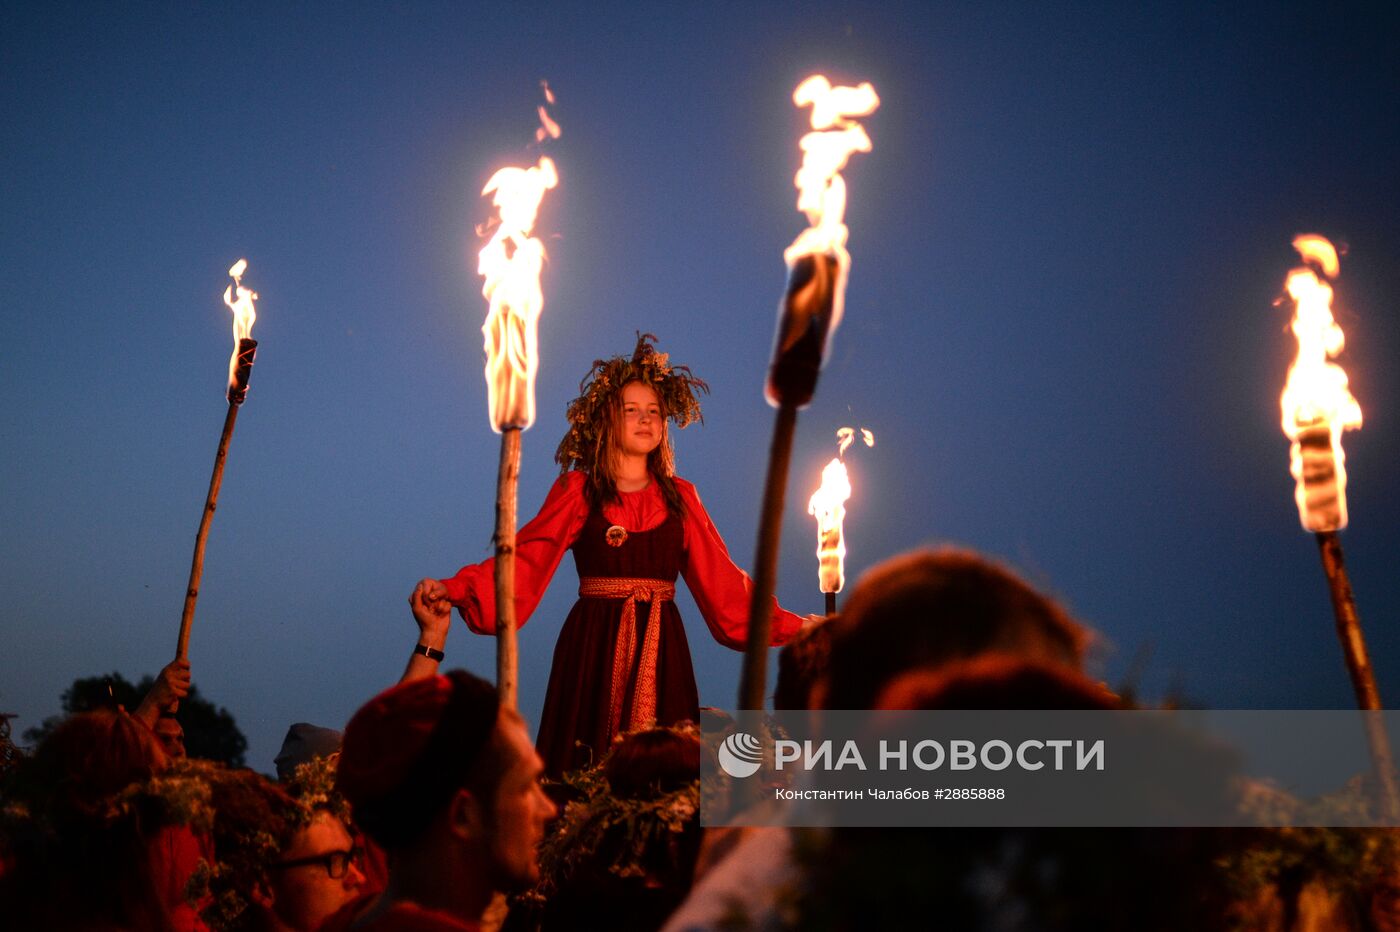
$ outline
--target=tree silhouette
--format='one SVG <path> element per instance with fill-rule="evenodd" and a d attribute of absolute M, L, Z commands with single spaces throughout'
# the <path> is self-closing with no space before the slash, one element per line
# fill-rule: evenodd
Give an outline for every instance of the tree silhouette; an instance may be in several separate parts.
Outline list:
<path fill-rule="evenodd" d="M 196 685 L 191 684 L 189 695 L 181 701 L 175 717 L 184 730 L 186 751 L 189 756 L 216 761 L 235 767 L 245 766 L 246 739 L 229 710 L 215 705 L 201 696 Z M 23 737 L 32 745 L 41 742 L 67 715 L 120 705 L 134 711 L 155 682 L 155 678 L 147 674 L 134 686 L 117 671 L 107 675 L 79 678 L 61 695 L 63 714 L 46 718 L 41 725 L 26 730 Z"/>
<path fill-rule="evenodd" d="M 13 743 L 11 736 L 11 729 L 10 720 L 16 716 L 0 712 L 0 789 L 3 789 L 13 771 L 17 769 L 20 762 L 25 756 L 23 751 Z"/>

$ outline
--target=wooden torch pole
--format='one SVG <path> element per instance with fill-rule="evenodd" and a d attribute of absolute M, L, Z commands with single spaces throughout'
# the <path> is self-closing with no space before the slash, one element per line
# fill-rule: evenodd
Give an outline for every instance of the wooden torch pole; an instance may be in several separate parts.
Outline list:
<path fill-rule="evenodd" d="M 516 508 L 520 458 L 520 427 L 508 427 L 502 430 L 496 502 L 495 555 L 494 569 L 497 653 L 497 687 L 500 704 L 513 709 L 517 707 L 518 650 L 515 593 Z"/>
<path fill-rule="evenodd" d="M 246 397 L 248 381 L 257 346 L 256 340 L 244 338 L 239 343 L 235 380 L 228 393 L 229 405 L 217 451 L 208 492 L 198 529 L 177 643 L 176 659 L 186 659 L 191 629 L 201 581 L 208 533 L 219 497 L 228 449 L 236 423 L 238 411 Z"/>
<path fill-rule="evenodd" d="M 1390 744 L 1384 725 L 1381 702 L 1360 624 L 1353 592 L 1345 566 L 1340 540 L 1336 531 L 1323 531 L 1315 534 L 1334 612 L 1337 633 L 1354 690 L 1358 707 L 1363 710 L 1368 741 L 1387 817 L 1393 822 L 1400 817 L 1400 791 L 1397 787 Z"/>
<path fill-rule="evenodd" d="M 739 694 L 739 708 L 749 710 L 763 710 L 772 615 L 772 601 L 776 585 L 776 573 L 786 486 L 797 414 L 796 405 L 782 404 L 778 409 L 772 440 L 756 548 L 754 584 L 752 588 L 748 631 Z"/>

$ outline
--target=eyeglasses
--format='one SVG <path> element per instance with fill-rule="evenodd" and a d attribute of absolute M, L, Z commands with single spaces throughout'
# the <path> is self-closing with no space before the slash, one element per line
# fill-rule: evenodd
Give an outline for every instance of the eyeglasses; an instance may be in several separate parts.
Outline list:
<path fill-rule="evenodd" d="M 320 865 L 324 867 L 330 879 L 341 879 L 347 874 L 351 865 L 358 861 L 364 849 L 357 847 L 350 850 L 340 850 L 327 852 L 323 854 L 275 863 L 271 866 L 277 869 L 286 869 L 303 866 Z"/>

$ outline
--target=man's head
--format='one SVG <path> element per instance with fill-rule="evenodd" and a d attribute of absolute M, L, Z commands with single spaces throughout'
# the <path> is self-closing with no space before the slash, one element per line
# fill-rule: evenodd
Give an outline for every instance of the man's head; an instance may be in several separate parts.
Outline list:
<path fill-rule="evenodd" d="M 172 760 L 186 757 L 186 749 L 184 741 L 184 731 L 174 712 L 166 710 L 161 712 L 152 729 L 166 753 Z"/>
<path fill-rule="evenodd" d="M 239 928 L 264 929 L 274 932 L 313 932 L 331 915 L 358 895 L 366 880 L 354 862 L 357 854 L 343 820 L 325 808 L 309 808 L 272 781 L 250 770 L 218 770 L 211 774 L 212 807 L 215 813 L 212 836 L 219 867 L 211 881 L 212 913 L 227 918 L 232 910 L 239 910 Z"/>
<path fill-rule="evenodd" d="M 494 889 L 508 891 L 526 889 L 539 880 L 537 850 L 547 824 L 558 812 L 542 788 L 543 765 L 529 738 L 524 721 L 514 709 L 501 711 L 492 740 L 492 753 L 497 759 L 498 778 L 493 789 L 478 785 L 474 798 L 479 802 L 489 795 L 489 802 L 481 806 L 484 817 L 482 826 L 490 844 L 489 868 L 492 872 Z"/>
<path fill-rule="evenodd" d="M 169 759 L 156 738 L 147 727 L 119 707 L 75 714 L 66 719 L 42 741 L 24 775 L 26 784 L 30 784 L 37 805 L 51 812 L 54 818 L 89 817 L 102 813 L 112 798 L 131 784 L 144 782 L 169 767 Z"/>
<path fill-rule="evenodd" d="M 299 766 L 321 758 L 326 758 L 339 750 L 343 737 L 339 731 L 303 722 L 291 724 L 274 762 L 279 782 L 287 783 L 291 779 Z"/>
<path fill-rule="evenodd" d="M 325 920 L 358 895 L 366 880 L 356 863 L 358 852 L 344 823 L 329 810 L 317 810 L 309 823 L 294 833 L 265 873 L 265 883 L 253 887 L 253 899 L 265 912 L 268 928 L 310 932 L 319 928 Z"/>
<path fill-rule="evenodd" d="M 456 881 L 485 880 L 494 891 L 524 888 L 538 879 L 536 847 L 555 811 L 539 783 L 543 767 L 529 740 L 523 720 L 512 710 L 499 708 L 494 687 L 462 670 L 401 684 L 380 694 L 358 711 L 347 727 L 337 777 L 338 788 L 353 806 L 355 822 L 398 862 L 425 858 L 439 864 L 457 864 L 467 876 Z"/>
<path fill-rule="evenodd" d="M 1078 669 L 1088 633 L 1055 603 L 1006 570 L 973 553 L 949 549 L 940 551 L 920 550 L 892 559 L 869 571 L 859 581 L 840 616 L 832 620 L 830 656 L 823 706 L 829 709 L 870 709 L 882 689 L 900 672 L 996 653 Z"/>

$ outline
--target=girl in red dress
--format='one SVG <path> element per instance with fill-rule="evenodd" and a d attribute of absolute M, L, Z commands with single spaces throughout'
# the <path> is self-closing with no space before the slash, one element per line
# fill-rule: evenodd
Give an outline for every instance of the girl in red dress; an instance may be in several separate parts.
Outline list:
<path fill-rule="evenodd" d="M 580 581 L 579 598 L 564 623 L 555 652 L 536 744 L 552 776 L 596 762 L 619 732 L 698 719 L 698 695 L 685 631 L 674 603 L 676 576 L 683 576 L 714 638 L 740 652 L 745 647 L 751 580 L 734 564 L 692 484 L 676 476 L 667 420 L 682 428 L 701 417 L 696 391 L 708 391 L 707 385 L 654 349 L 650 334 L 640 336 L 633 356 L 597 361 L 568 410 L 570 427 L 555 456 L 563 469 L 536 517 L 517 532 L 515 610 L 521 626 L 531 616 L 566 551 L 572 550 Z M 494 634 L 496 621 L 492 560 L 460 569 L 450 580 L 423 580 L 424 599 L 449 599 L 475 633 Z M 773 603 L 772 644 L 783 644 L 797 632 L 803 621 Z"/>

